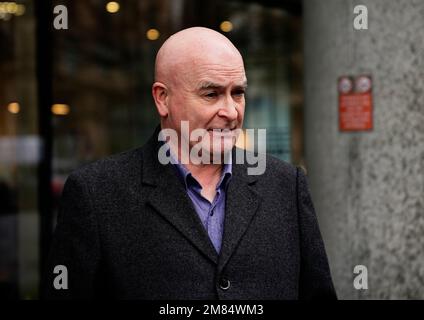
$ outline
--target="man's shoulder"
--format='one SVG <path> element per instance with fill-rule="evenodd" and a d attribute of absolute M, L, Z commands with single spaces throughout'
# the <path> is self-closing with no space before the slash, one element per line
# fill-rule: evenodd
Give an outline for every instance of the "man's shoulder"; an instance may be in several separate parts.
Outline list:
<path fill-rule="evenodd" d="M 258 179 L 269 179 L 274 180 L 282 177 L 291 178 L 296 177 L 297 173 L 298 167 L 283 160 L 275 156 L 268 153 L 260 155 L 251 153 L 253 152 L 246 151 L 246 159 L 257 159 L 256 163 L 250 165 L 248 160 L 245 167 L 252 168 L 264 166 L 264 170 L 255 170 L 260 173 L 257 176 Z M 263 160 L 262 164 L 258 163 Z M 252 172 L 256 172 L 253 169 Z"/>
<path fill-rule="evenodd" d="M 247 173 L 247 180 L 252 182 L 255 190 L 269 205 L 274 206 L 279 205 L 275 203 L 283 203 L 289 201 L 295 201 L 299 183 L 299 176 L 302 175 L 300 168 L 277 157 L 269 154 L 265 154 L 266 169 L 262 174 L 250 176 Z"/>
<path fill-rule="evenodd" d="M 267 169 L 271 175 L 276 174 L 274 173 L 285 174 L 295 174 L 298 168 L 294 165 L 281 159 L 276 157 L 276 156 L 270 154 L 266 154 Z"/>
<path fill-rule="evenodd" d="M 108 156 L 86 164 L 84 164 L 72 171 L 68 178 L 93 182 L 97 180 L 105 182 L 111 179 L 126 179 L 128 176 L 133 174 L 141 169 L 143 151 L 143 147 L 138 147 Z"/>
<path fill-rule="evenodd" d="M 298 172 L 298 167 L 274 156 L 267 153 L 266 160 L 266 169 L 262 177 L 258 178 L 265 182 L 269 187 L 278 185 L 279 187 L 283 186 L 287 187 L 288 186 L 292 187 L 296 185 Z"/>

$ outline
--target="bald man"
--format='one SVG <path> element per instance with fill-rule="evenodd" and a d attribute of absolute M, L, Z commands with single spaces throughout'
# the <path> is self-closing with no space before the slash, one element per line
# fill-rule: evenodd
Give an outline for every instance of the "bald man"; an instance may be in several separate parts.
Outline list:
<path fill-rule="evenodd" d="M 87 298 L 108 297 L 120 299 L 271 299 L 336 299 L 325 251 L 304 174 L 299 169 L 270 156 L 260 157 L 235 147 L 243 122 L 247 81 L 242 56 L 226 37 L 210 29 L 197 27 L 183 30 L 170 37 L 157 53 L 152 94 L 161 122 L 146 145 L 93 163 L 74 171 L 66 182 L 44 282 L 43 296 L 47 298 Z M 234 161 L 240 154 L 267 162 L 265 170 L 251 174 L 247 161 Z"/>

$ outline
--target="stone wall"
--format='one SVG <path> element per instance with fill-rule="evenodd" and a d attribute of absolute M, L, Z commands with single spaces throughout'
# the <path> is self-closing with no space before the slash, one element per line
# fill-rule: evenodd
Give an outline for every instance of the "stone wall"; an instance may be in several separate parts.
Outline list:
<path fill-rule="evenodd" d="M 331 269 L 338 294 L 340 299 L 424 299 L 424 0 L 304 0 L 305 118 L 305 143 L 306 165 L 312 195 L 329 257 Z M 373 76 L 374 128 L 371 132 L 340 132 L 338 126 L 338 105 L 337 78 L 342 75 L 357 75 L 366 73 Z M 353 25 L 353 7 L 360 4 L 366 5 L 368 9 L 368 30 L 354 30 Z M 355 265 L 365 265 L 368 269 L 368 290 L 355 290 L 353 286 L 353 269 Z"/>

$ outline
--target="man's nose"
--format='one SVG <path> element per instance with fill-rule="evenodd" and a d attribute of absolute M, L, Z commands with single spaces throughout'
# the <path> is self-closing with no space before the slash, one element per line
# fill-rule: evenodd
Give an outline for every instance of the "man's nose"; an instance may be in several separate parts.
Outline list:
<path fill-rule="evenodd" d="M 226 97 L 226 98 L 218 113 L 219 116 L 224 117 L 231 121 L 232 121 L 236 120 L 238 116 L 238 112 L 237 107 L 238 105 L 234 100 L 232 96 L 228 96 L 230 97 Z"/>

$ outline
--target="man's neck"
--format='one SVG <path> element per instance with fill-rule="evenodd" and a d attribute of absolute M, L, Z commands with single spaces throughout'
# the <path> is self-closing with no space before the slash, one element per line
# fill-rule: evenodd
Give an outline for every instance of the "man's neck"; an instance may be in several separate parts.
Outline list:
<path fill-rule="evenodd" d="M 202 195 L 212 203 L 216 193 L 216 187 L 221 177 L 223 166 L 222 164 L 216 164 L 212 163 L 206 164 L 193 164 L 189 159 L 189 163 L 181 163 L 181 152 L 179 149 L 178 155 L 179 161 L 191 174 L 202 187 Z"/>
<path fill-rule="evenodd" d="M 190 163 L 185 165 L 192 175 L 199 183 L 202 187 L 202 195 L 211 202 L 212 202 L 215 196 L 216 192 L 216 187 L 220 179 L 222 173 L 222 169 L 223 165 L 221 164 L 203 164 L 195 165 Z"/>
<path fill-rule="evenodd" d="M 182 153 L 183 151 L 178 146 L 174 145 L 172 140 L 168 142 L 171 149 L 172 156 L 178 158 L 179 163 L 186 167 L 191 174 L 199 183 L 202 187 L 202 195 L 212 203 L 216 193 L 216 187 L 221 177 L 223 167 L 222 160 L 220 164 L 214 164 L 211 159 L 210 163 L 204 164 L 193 164 L 191 161 L 189 156 L 190 152 L 184 156 Z M 186 161 L 182 161 L 183 158 Z"/>
<path fill-rule="evenodd" d="M 198 164 L 200 165 L 190 163 L 189 164 L 185 164 L 185 166 L 190 172 L 196 180 L 201 181 L 205 181 L 215 179 L 219 180 L 219 179 L 221 175 L 223 165 L 221 164 Z"/>

